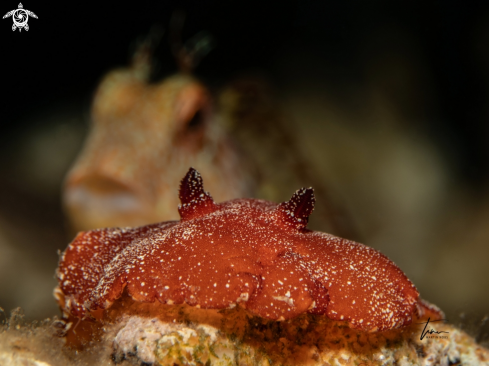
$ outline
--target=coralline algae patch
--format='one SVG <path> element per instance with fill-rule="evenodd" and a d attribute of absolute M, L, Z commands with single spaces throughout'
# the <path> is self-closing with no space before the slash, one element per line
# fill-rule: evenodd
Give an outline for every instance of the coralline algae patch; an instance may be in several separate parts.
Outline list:
<path fill-rule="evenodd" d="M 132 362 L 159 365 L 238 365 L 242 366 L 287 365 L 320 365 L 324 366 L 363 365 L 489 365 L 489 351 L 477 345 L 474 340 L 463 332 L 448 324 L 435 324 L 437 331 L 446 331 L 444 338 L 420 338 L 423 324 L 414 324 L 401 330 L 368 333 L 349 328 L 347 322 L 337 322 L 322 316 L 306 314 L 284 321 L 269 320 L 255 316 L 240 307 L 229 310 L 206 310 L 184 305 L 175 306 L 148 304 L 135 304 L 130 298 L 124 298 L 125 311 L 121 312 L 116 308 L 109 310 L 110 317 L 119 317 L 115 323 L 109 327 L 105 338 L 114 339 L 113 345 L 114 349 L 113 359 L 117 362 L 127 360 Z"/>

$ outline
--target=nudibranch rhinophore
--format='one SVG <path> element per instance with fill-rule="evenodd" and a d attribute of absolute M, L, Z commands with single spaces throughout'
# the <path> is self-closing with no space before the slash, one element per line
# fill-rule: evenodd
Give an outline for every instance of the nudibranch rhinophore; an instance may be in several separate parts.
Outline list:
<path fill-rule="evenodd" d="M 117 228 L 101 229 L 79 233 L 61 256 L 57 273 L 59 285 L 56 291 L 58 301 L 65 314 L 88 320 L 99 310 L 108 308 L 127 291 L 127 295 L 137 302 L 153 302 L 157 300 L 164 304 L 186 304 L 206 309 L 232 308 L 238 304 L 253 314 L 273 320 L 286 320 L 305 312 L 325 315 L 334 320 L 348 322 L 349 326 L 365 331 L 382 331 L 402 327 L 411 323 L 414 317 L 425 311 L 436 311 L 421 300 L 415 287 L 402 271 L 387 257 L 370 247 L 325 233 L 308 230 L 306 226 L 315 202 L 312 188 L 297 190 L 289 201 L 279 204 L 257 199 L 237 199 L 217 204 L 204 189 L 201 175 L 192 167 L 181 182 L 179 193 L 181 204 L 178 209 L 182 220 L 159 223 L 135 228 Z"/>

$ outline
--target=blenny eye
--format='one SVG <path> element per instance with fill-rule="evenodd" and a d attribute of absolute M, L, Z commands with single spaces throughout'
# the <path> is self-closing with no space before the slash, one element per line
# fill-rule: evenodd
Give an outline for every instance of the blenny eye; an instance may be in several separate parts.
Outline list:
<path fill-rule="evenodd" d="M 189 129 L 193 129 L 197 128 L 202 125 L 204 120 L 204 116 L 202 108 L 201 108 L 197 110 L 193 116 L 189 121 L 187 124 L 187 128 Z"/>
<path fill-rule="evenodd" d="M 175 101 L 175 105 L 174 109 L 176 114 L 175 116 L 179 132 L 196 132 L 201 130 L 201 126 L 205 124 L 208 114 L 210 106 L 210 100 L 206 89 L 200 84 L 196 82 L 192 82 L 188 85 L 182 87 L 177 96 Z"/>

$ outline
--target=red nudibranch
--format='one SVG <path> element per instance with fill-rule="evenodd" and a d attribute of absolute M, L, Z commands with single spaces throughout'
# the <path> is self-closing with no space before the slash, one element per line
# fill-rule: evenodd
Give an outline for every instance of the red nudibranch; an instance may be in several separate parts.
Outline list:
<path fill-rule="evenodd" d="M 86 319 L 97 310 L 109 308 L 125 291 L 134 301 L 192 305 L 208 309 L 223 309 L 240 305 L 255 315 L 276 320 L 289 319 L 305 312 L 325 315 L 334 320 L 347 321 L 351 327 L 367 331 L 382 331 L 409 325 L 414 316 L 425 310 L 433 310 L 421 300 L 415 287 L 401 270 L 383 254 L 367 246 L 331 235 L 306 229 L 308 218 L 314 207 L 315 200 L 312 188 L 297 190 L 289 201 L 279 204 L 257 199 L 238 199 L 216 204 L 204 189 L 201 175 L 192 167 L 180 184 L 180 221 L 171 221 L 134 228 L 112 228 L 80 232 L 62 255 L 57 273 L 59 284 L 57 297 L 64 314 Z"/>

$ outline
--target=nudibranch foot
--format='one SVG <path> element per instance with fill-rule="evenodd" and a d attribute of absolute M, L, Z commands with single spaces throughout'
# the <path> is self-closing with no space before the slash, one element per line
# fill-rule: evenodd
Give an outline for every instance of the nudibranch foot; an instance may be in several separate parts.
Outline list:
<path fill-rule="evenodd" d="M 179 209 L 181 220 L 160 223 L 134 228 L 108 228 L 79 233 L 61 257 L 58 271 L 59 289 L 57 293 L 58 302 L 65 313 L 83 319 L 98 318 L 126 293 L 133 300 L 141 303 L 186 304 L 204 309 L 218 309 L 233 308 L 238 304 L 254 315 L 273 320 L 287 320 L 304 313 L 323 315 L 362 331 L 384 331 L 408 326 L 415 317 L 437 310 L 421 300 L 415 287 L 402 271 L 384 255 L 365 245 L 324 233 L 307 230 L 306 225 L 315 203 L 314 194 L 311 188 L 298 190 L 289 201 L 277 205 L 271 202 L 254 199 L 238 199 L 217 204 L 204 189 L 202 176 L 192 167 L 181 182 L 179 194 L 181 202 Z"/>
<path fill-rule="evenodd" d="M 418 319 L 425 319 L 430 318 L 431 321 L 445 320 L 445 315 L 443 311 L 435 305 L 423 299 L 419 298 L 418 301 L 416 311 L 416 315 Z"/>

